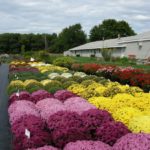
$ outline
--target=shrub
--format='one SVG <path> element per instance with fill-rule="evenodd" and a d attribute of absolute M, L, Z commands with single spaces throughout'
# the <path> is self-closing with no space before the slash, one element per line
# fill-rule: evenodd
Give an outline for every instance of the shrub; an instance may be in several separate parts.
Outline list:
<path fill-rule="evenodd" d="M 55 65 L 64 67 L 71 68 L 72 64 L 74 63 L 74 59 L 73 59 L 69 57 L 62 57 L 55 59 L 53 62 L 54 66 Z"/>
<path fill-rule="evenodd" d="M 110 61 L 111 59 L 113 49 L 109 49 L 105 48 L 101 50 L 101 53 L 105 61 Z"/>

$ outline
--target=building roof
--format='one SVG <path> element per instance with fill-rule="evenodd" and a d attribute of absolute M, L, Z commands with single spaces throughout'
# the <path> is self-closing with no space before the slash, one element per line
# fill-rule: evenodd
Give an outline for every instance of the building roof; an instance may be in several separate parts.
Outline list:
<path fill-rule="evenodd" d="M 96 49 L 109 48 L 126 47 L 126 43 L 135 42 L 139 41 L 137 42 L 148 40 L 150 40 L 150 31 L 148 32 L 143 33 L 133 36 L 125 37 L 121 38 L 111 39 L 102 41 L 98 41 L 87 43 L 83 45 L 75 47 L 71 49 L 69 49 L 70 51 L 79 50 L 85 50 Z"/>

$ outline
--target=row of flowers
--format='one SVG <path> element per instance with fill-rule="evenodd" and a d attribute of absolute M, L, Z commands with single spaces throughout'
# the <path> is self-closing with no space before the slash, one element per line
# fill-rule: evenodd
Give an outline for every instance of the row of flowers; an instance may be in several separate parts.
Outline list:
<path fill-rule="evenodd" d="M 150 144 L 150 96 L 148 93 L 144 93 L 139 87 L 131 87 L 128 85 L 121 85 L 117 82 L 111 82 L 103 78 L 92 75 L 86 75 L 85 73 L 75 72 L 71 72 L 64 68 L 54 66 L 40 62 L 14 62 L 10 63 L 17 68 L 22 67 L 32 68 L 33 67 L 38 70 L 38 72 L 27 71 L 33 73 L 33 77 L 40 73 L 42 77 L 38 80 L 34 80 L 27 75 L 23 80 L 16 80 L 16 76 L 25 74 L 26 72 L 13 71 L 9 74 L 13 75 L 15 80 L 10 82 L 8 89 L 10 95 L 9 108 L 8 110 L 10 118 L 11 128 L 14 136 L 13 140 L 14 150 L 22 150 L 26 149 L 35 150 L 56 150 L 60 149 L 69 150 L 80 150 L 84 149 L 89 150 L 126 150 L 130 149 L 149 150 Z M 30 137 L 24 134 L 27 129 L 30 133 Z"/>
<path fill-rule="evenodd" d="M 87 99 L 88 98 L 95 96 L 113 97 L 115 95 L 118 93 L 128 93 L 132 94 L 140 92 L 143 92 L 143 90 L 137 87 L 131 87 L 128 85 L 122 85 L 117 82 L 111 82 L 107 80 L 102 78 L 98 78 L 94 76 L 86 76 L 81 78 L 76 76 L 68 78 L 63 77 L 58 76 L 60 77 L 54 77 L 50 79 L 46 79 L 44 80 L 38 81 L 34 79 L 31 79 L 23 81 L 19 80 L 15 80 L 11 81 L 8 87 L 8 93 L 11 94 L 14 92 L 17 92 L 18 88 L 20 90 L 26 90 L 31 93 L 35 91 L 40 89 L 44 89 L 52 93 L 60 89 L 66 89 L 66 88 L 76 94 L 77 94 L 82 97 Z M 57 73 L 52 73 L 55 74 Z"/>
<path fill-rule="evenodd" d="M 134 134 L 122 123 L 114 120 L 109 112 L 105 110 L 99 110 L 95 107 L 87 102 L 85 99 L 78 97 L 69 91 L 63 90 L 58 91 L 52 96 L 55 96 L 51 99 L 46 91 L 41 90 L 34 93 L 30 95 L 28 92 L 21 92 L 18 96 L 15 92 L 10 98 L 11 104 L 8 110 L 10 118 L 11 128 L 14 135 L 14 139 L 13 142 L 15 150 L 21 150 L 31 148 L 35 148 L 43 146 L 47 150 L 52 149 L 56 149 L 55 146 L 59 149 L 64 148 L 64 150 L 72 150 L 76 148 L 81 149 L 83 148 L 91 150 L 92 149 L 99 150 L 97 149 L 108 150 L 118 150 L 118 148 L 123 150 L 126 146 L 127 148 L 134 147 L 138 140 L 148 139 L 149 135 L 147 134 Z M 27 128 L 30 132 L 32 136 L 28 139 L 24 133 Z M 144 140 L 141 145 L 139 143 L 139 149 L 142 145 L 144 141 L 144 148 L 149 146 L 148 140 Z M 130 138 L 135 139 L 128 145 Z M 48 147 L 43 145 L 53 145 L 54 147 Z M 37 98 L 35 103 L 34 98 Z M 64 95 L 68 95 L 65 98 Z M 142 139 L 140 138 L 145 137 Z"/>
<path fill-rule="evenodd" d="M 149 92 L 150 90 L 150 73 L 143 73 L 144 71 L 139 69 L 135 69 L 131 67 L 124 68 L 115 66 L 110 66 L 95 64 L 82 64 L 84 65 L 78 64 L 73 64 L 72 67 L 72 69 L 78 71 L 82 71 L 89 74 L 94 74 L 102 76 L 106 78 L 108 78 L 113 81 L 117 81 L 123 84 L 128 84 L 133 86 L 137 86 L 141 87 L 144 91 Z"/>

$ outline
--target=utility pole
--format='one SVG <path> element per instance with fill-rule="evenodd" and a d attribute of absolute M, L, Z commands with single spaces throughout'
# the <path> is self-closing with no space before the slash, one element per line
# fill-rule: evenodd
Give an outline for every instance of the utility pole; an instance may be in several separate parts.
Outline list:
<path fill-rule="evenodd" d="M 44 34 L 44 38 L 45 48 L 46 51 L 48 48 L 48 44 L 46 34 Z"/>

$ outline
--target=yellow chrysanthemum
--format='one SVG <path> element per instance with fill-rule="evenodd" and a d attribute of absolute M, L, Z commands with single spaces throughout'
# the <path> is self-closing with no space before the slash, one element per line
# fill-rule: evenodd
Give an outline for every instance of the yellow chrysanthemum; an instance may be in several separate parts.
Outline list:
<path fill-rule="evenodd" d="M 142 115 L 142 112 L 139 110 L 135 108 L 129 107 L 124 107 L 119 109 L 115 108 L 118 109 L 112 114 L 115 120 L 123 122 L 124 124 L 128 126 L 129 122 L 129 120 L 136 116 L 138 116 Z"/>
<path fill-rule="evenodd" d="M 146 115 L 148 116 L 145 115 L 143 116 L 137 116 L 132 118 L 129 122 L 129 126 L 128 126 L 131 131 L 135 133 L 143 132 L 146 133 L 150 133 L 150 116 Z"/>

